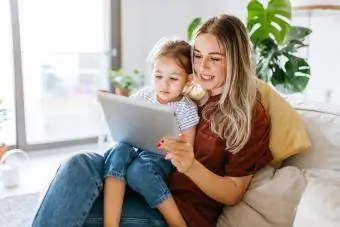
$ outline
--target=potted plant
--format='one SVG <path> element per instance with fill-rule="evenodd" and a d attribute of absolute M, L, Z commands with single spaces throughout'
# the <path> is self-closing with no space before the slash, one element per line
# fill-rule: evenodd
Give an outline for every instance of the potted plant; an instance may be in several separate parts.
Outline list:
<path fill-rule="evenodd" d="M 289 0 L 270 0 L 266 8 L 261 4 L 259 0 L 251 0 L 247 7 L 248 14 L 247 21 L 247 26 L 252 44 L 254 59 L 256 63 L 256 72 L 258 77 L 268 83 L 272 84 L 276 89 L 282 93 L 289 93 L 302 92 L 306 87 L 309 81 L 310 73 L 310 66 L 306 60 L 296 55 L 298 50 L 307 46 L 304 42 L 307 36 L 311 34 L 311 30 L 309 28 L 294 26 L 291 25 L 291 5 Z M 187 31 L 189 40 L 191 39 L 194 31 L 202 22 L 200 18 L 195 18 L 190 24 Z"/>
<path fill-rule="evenodd" d="M 7 112 L 5 108 L 2 108 L 2 100 L 0 100 L 0 131 L 1 129 L 3 124 L 7 119 Z M 1 138 L 0 141 L 0 160 L 1 158 L 6 151 L 7 149 L 7 145 L 1 141 Z"/>
<path fill-rule="evenodd" d="M 115 94 L 121 95 L 128 96 L 132 90 L 142 85 L 143 83 L 143 76 L 138 70 L 134 70 L 131 74 L 126 72 L 123 68 L 121 68 L 117 70 L 111 70 L 110 73 L 110 78 L 111 86 L 114 88 Z"/>

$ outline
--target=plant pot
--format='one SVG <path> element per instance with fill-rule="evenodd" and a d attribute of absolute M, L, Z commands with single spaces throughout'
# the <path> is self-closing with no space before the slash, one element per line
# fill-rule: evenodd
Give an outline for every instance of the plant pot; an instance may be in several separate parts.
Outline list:
<path fill-rule="evenodd" d="M 129 96 L 129 90 L 128 89 L 116 88 L 115 89 L 115 94 L 118 95 L 125 96 Z"/>
<path fill-rule="evenodd" d="M 3 155 L 4 155 L 7 150 L 7 145 L 3 143 L 0 142 L 0 161 Z"/>

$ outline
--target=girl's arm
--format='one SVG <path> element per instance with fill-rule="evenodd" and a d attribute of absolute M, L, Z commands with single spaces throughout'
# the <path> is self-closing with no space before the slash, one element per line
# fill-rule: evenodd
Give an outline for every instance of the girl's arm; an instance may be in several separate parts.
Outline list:
<path fill-rule="evenodd" d="M 185 138 L 185 141 L 193 145 L 194 143 L 196 132 L 196 126 L 194 126 L 192 127 L 187 129 L 181 132 L 181 134 L 183 134 Z"/>

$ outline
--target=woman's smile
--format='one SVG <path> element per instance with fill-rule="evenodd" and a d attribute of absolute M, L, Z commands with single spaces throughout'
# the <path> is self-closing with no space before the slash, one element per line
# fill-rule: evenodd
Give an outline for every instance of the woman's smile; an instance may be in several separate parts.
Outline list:
<path fill-rule="evenodd" d="M 206 73 L 199 73 L 199 76 L 201 80 L 205 81 L 209 81 L 214 79 L 216 77 L 214 75 Z"/>

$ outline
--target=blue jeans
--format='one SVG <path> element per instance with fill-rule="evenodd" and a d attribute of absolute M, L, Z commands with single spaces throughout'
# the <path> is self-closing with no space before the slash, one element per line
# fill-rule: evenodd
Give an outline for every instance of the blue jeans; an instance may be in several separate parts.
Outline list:
<path fill-rule="evenodd" d="M 104 163 L 104 156 L 93 153 L 87 154 L 79 154 L 74 156 L 60 166 L 54 178 L 49 187 L 32 223 L 32 227 L 75 227 L 80 226 L 91 227 L 95 227 L 103 226 L 103 197 Z M 166 227 L 167 225 L 162 216 L 156 209 L 150 207 L 141 195 L 129 188 L 125 194 L 120 227 L 142 227 L 146 226 L 153 227 Z"/>
<path fill-rule="evenodd" d="M 153 208 L 157 206 L 171 195 L 170 191 L 167 186 L 164 180 L 170 173 L 172 171 L 173 167 L 170 161 L 164 159 L 164 157 L 159 154 L 153 152 L 137 149 L 130 145 L 122 143 L 118 143 L 120 144 L 106 152 L 105 156 L 104 173 L 104 177 L 112 176 L 116 178 L 124 181 L 135 191 L 142 195 L 149 205 Z"/>

